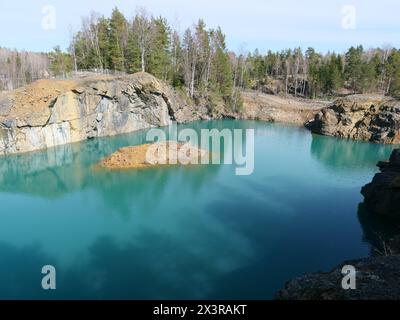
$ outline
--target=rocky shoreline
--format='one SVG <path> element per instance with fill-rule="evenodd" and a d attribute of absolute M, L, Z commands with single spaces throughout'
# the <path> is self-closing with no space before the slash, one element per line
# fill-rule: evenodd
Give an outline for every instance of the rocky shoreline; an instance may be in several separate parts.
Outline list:
<path fill-rule="evenodd" d="M 367 141 L 376 143 L 393 144 L 400 144 L 400 101 L 379 95 L 353 95 L 338 99 L 328 107 L 321 110 L 312 121 L 309 122 L 305 125 L 314 133 L 342 138 Z"/>
<path fill-rule="evenodd" d="M 10 92 L 0 94 L 0 155 L 28 152 L 100 137 L 116 135 L 154 127 L 161 127 L 169 125 L 174 121 L 178 123 L 185 123 L 199 120 L 222 119 L 244 119 L 291 123 L 302 125 L 326 105 L 326 103 L 295 99 L 289 99 L 251 92 L 244 92 L 244 108 L 238 112 L 229 112 L 220 106 L 211 112 L 205 105 L 196 105 L 182 93 L 175 90 L 147 73 L 138 73 L 133 75 L 117 77 L 107 76 L 100 76 L 81 78 L 74 80 L 40 80 L 26 87 Z"/>
<path fill-rule="evenodd" d="M 378 166 L 381 172 L 375 175 L 372 182 L 362 188 L 362 193 L 365 198 L 364 204 L 368 210 L 379 215 L 399 219 L 400 217 L 400 149 L 393 150 L 393 152 L 388 162 L 379 162 Z"/>
<path fill-rule="evenodd" d="M 345 262 L 330 272 L 309 274 L 296 278 L 288 282 L 283 289 L 278 292 L 276 298 L 282 300 L 400 300 L 400 237 L 398 229 L 400 214 L 400 149 L 395 149 L 388 162 L 378 162 L 381 172 L 375 175 L 372 182 L 363 187 L 361 191 L 365 198 L 364 202 L 360 207 L 359 217 L 362 225 L 364 220 L 372 216 L 375 221 L 374 225 L 379 229 L 379 224 L 390 224 L 395 230 L 391 238 L 383 239 L 376 230 L 364 230 L 365 237 L 373 248 L 372 257 Z M 341 268 L 346 265 L 354 266 L 356 270 L 357 290 L 343 290 L 341 283 L 343 276 Z M 379 217 L 392 220 L 376 222 Z M 376 253 L 380 256 L 375 257 Z"/>
<path fill-rule="evenodd" d="M 154 127 L 169 126 L 174 120 L 178 123 L 185 123 L 199 120 L 226 119 L 256 120 L 305 125 L 314 133 L 352 139 L 369 141 L 379 143 L 400 143 L 400 102 L 394 99 L 369 95 L 355 95 L 341 98 L 330 104 L 326 101 L 318 101 L 296 98 L 288 98 L 251 91 L 242 92 L 243 108 L 236 112 L 227 111 L 223 105 L 211 110 L 203 103 L 197 105 L 182 92 L 177 91 L 147 73 L 139 73 L 127 76 L 96 76 L 63 81 L 51 80 L 40 80 L 26 87 L 7 93 L 0 93 L 0 155 L 28 152 L 99 137 L 116 135 Z"/>
<path fill-rule="evenodd" d="M 386 256 L 382 257 L 376 257 L 344 262 L 338 267 L 327 273 L 318 273 L 306 275 L 293 280 L 287 283 L 284 288 L 277 293 L 276 299 L 281 300 L 396 300 L 400 299 L 400 256 Z M 342 281 L 344 277 L 342 273 L 342 268 L 347 265 L 352 266 L 356 269 L 356 290 L 344 290 L 342 286 Z"/>

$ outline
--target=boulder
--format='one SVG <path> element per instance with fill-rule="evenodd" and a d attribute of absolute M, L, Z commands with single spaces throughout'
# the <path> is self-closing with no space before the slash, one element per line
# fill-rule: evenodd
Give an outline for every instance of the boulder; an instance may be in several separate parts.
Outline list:
<path fill-rule="evenodd" d="M 365 207 L 371 212 L 384 216 L 400 219 L 400 149 L 393 150 L 393 152 L 388 162 L 379 162 L 378 166 L 381 172 L 375 175 L 372 182 L 363 187 L 361 192 L 365 198 L 364 203 Z"/>
<path fill-rule="evenodd" d="M 393 144 L 400 144 L 400 101 L 393 99 L 377 95 L 352 95 L 343 98 L 337 99 L 334 103 L 320 111 L 313 120 L 305 125 L 314 133 L 349 139 L 368 141 L 376 143 Z"/>

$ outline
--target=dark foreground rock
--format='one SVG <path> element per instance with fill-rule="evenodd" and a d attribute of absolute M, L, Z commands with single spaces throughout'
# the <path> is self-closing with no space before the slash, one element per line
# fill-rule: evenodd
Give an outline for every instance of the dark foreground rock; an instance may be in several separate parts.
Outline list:
<path fill-rule="evenodd" d="M 315 117 L 316 118 L 305 125 L 312 131 L 318 134 L 333 136 L 343 138 L 367 141 L 376 143 L 393 144 L 400 144 L 400 101 L 394 99 L 376 95 L 353 95 L 336 100 L 333 104 L 319 112 Z"/>
<path fill-rule="evenodd" d="M 395 149 L 390 158 L 389 162 L 381 162 L 377 165 L 380 168 L 381 172 L 375 175 L 372 182 L 363 187 L 361 192 L 365 198 L 364 205 L 371 212 L 384 216 L 396 218 L 400 218 L 400 149 Z"/>
<path fill-rule="evenodd" d="M 306 275 L 295 279 L 287 283 L 285 287 L 277 293 L 277 299 L 282 300 L 396 300 L 400 299 L 400 256 L 387 256 L 381 257 L 369 258 L 347 262 L 328 273 L 318 273 Z M 344 265 L 350 265 L 355 267 L 357 271 L 356 278 L 357 290 L 344 290 L 341 285 L 343 276 L 341 272 Z"/>

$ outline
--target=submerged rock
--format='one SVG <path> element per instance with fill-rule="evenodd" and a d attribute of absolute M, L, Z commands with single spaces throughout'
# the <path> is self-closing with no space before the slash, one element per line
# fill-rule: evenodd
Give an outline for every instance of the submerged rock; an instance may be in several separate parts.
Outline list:
<path fill-rule="evenodd" d="M 315 116 L 314 120 L 310 121 L 305 125 L 313 132 L 319 134 L 351 139 L 368 141 L 377 143 L 396 144 L 400 144 L 400 101 L 376 95 L 353 95 L 347 97 L 338 99 L 330 106 L 324 109 Z"/>
<path fill-rule="evenodd" d="M 283 289 L 277 293 L 277 299 L 282 300 L 396 300 L 400 299 L 400 256 L 386 256 L 380 257 L 368 258 L 347 262 L 327 273 L 319 273 L 311 274 L 300 277 L 288 282 Z M 356 270 L 356 290 L 344 290 L 342 287 L 343 276 L 341 268 L 346 265 L 354 266 Z"/>
<path fill-rule="evenodd" d="M 380 215 L 389 217 L 400 218 L 400 149 L 395 149 L 390 158 L 389 162 L 382 162 L 378 163 L 378 167 L 380 168 L 381 172 L 375 175 L 372 182 L 363 187 L 361 192 L 365 198 L 364 203 L 367 209 L 372 212 Z"/>

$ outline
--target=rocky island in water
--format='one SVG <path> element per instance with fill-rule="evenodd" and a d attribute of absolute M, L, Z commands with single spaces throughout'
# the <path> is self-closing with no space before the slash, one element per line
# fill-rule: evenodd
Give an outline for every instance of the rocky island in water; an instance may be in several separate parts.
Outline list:
<path fill-rule="evenodd" d="M 104 159 L 100 162 L 99 167 L 115 170 L 128 169 L 142 169 L 163 166 L 178 165 L 188 165 L 200 162 L 202 158 L 209 156 L 209 153 L 205 150 L 193 147 L 190 144 L 180 143 L 174 141 L 156 142 L 155 143 L 122 148 L 110 156 Z"/>

